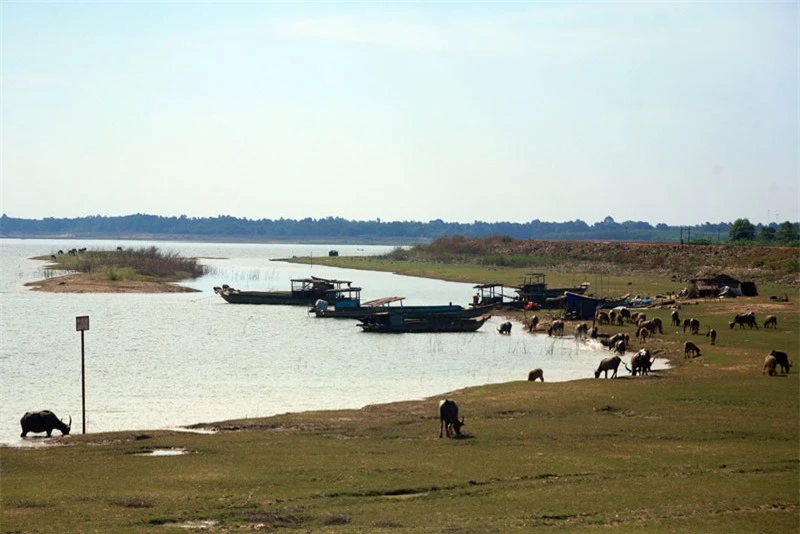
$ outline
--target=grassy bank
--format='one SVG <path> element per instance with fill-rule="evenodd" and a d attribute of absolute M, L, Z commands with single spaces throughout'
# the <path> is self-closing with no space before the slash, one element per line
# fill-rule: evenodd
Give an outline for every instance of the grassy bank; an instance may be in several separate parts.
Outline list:
<path fill-rule="evenodd" d="M 794 362 L 798 359 L 800 320 L 797 288 L 764 277 L 758 297 L 681 302 L 680 314 L 701 320 L 701 334 L 710 326 L 719 332 L 716 346 L 704 335 L 693 336 L 669 325 L 668 310 L 646 310 L 664 321 L 665 331 L 646 343 L 675 366 L 646 377 L 630 377 L 621 367 L 619 380 L 587 379 L 563 383 L 517 381 L 450 392 L 467 420 L 463 439 L 438 439 L 437 398 L 338 411 L 310 412 L 213 424 L 215 435 L 149 431 L 59 437 L 38 448 L 1 449 L 0 522 L 3 531 L 76 532 L 186 531 L 182 527 L 226 530 L 497 532 L 524 529 L 586 531 L 610 527 L 635 532 L 798 532 L 800 523 L 800 373 L 772 377 L 761 374 L 764 357 L 772 348 L 786 350 Z M 429 276 L 470 281 L 502 280 L 519 281 L 513 268 L 429 260 L 356 260 L 384 263 L 389 270 L 419 269 Z M 668 272 L 650 276 L 631 268 L 622 275 L 603 275 L 609 294 L 658 292 L 678 288 L 683 283 Z M 778 329 L 730 329 L 727 324 L 736 312 L 754 310 L 761 322 L 768 313 L 778 316 Z M 565 284 L 588 274 L 566 268 L 547 272 L 551 285 Z M 689 338 L 702 348 L 702 357 L 685 359 L 680 345 Z M 178 456 L 141 456 L 161 448 L 187 452 Z M 352 266 L 353 258 L 331 258 L 337 265 Z M 769 299 L 771 293 L 789 296 L 789 303 Z M 600 330 L 633 332 L 633 325 Z"/>
<path fill-rule="evenodd" d="M 131 248 L 120 248 L 116 250 L 75 250 L 50 256 L 41 256 L 33 259 L 49 261 L 48 270 L 50 276 L 46 279 L 26 284 L 37 290 L 53 292 L 186 292 L 195 290 L 176 285 L 179 281 L 200 277 L 205 273 L 203 266 L 194 258 L 181 257 L 177 252 L 164 252 L 155 247 Z"/>

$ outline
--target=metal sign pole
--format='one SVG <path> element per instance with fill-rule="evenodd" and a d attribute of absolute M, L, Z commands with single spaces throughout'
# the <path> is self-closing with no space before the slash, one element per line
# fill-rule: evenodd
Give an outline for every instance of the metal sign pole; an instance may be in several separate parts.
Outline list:
<path fill-rule="evenodd" d="M 85 349 L 84 332 L 89 329 L 89 316 L 78 316 L 76 319 L 76 330 L 81 331 L 81 372 L 82 394 L 82 433 L 86 435 L 85 396 Z"/>
<path fill-rule="evenodd" d="M 82 433 L 86 435 L 85 398 L 85 351 L 84 336 L 84 332 L 82 329 L 81 334 L 81 367 L 82 389 Z"/>

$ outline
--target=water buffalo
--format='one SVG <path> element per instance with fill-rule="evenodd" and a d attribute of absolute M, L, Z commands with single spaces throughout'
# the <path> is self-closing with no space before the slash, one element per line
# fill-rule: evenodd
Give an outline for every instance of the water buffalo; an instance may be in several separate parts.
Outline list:
<path fill-rule="evenodd" d="M 597 311 L 596 314 L 595 318 L 598 324 L 601 325 L 606 324 L 610 324 L 610 317 L 608 313 L 609 312 L 601 311 Z"/>
<path fill-rule="evenodd" d="M 588 325 L 585 323 L 579 323 L 575 328 L 574 335 L 577 340 L 580 340 L 588 337 L 589 333 Z"/>
<path fill-rule="evenodd" d="M 536 381 L 538 378 L 542 382 L 544 381 L 543 376 L 543 371 L 541 368 L 537 368 L 530 371 L 528 377 L 528 381 Z"/>
<path fill-rule="evenodd" d="M 564 329 L 564 322 L 559 319 L 553 321 L 547 331 L 549 336 L 559 336 L 563 335 Z"/>
<path fill-rule="evenodd" d="M 741 330 L 746 326 L 752 329 L 754 327 L 758 330 L 758 326 L 754 312 L 751 311 L 744 314 L 736 314 L 733 319 L 729 324 L 729 326 L 732 330 L 738 324 Z"/>
<path fill-rule="evenodd" d="M 600 373 L 603 372 L 604 374 L 604 378 L 608 378 L 608 371 L 613 371 L 612 378 L 616 378 L 619 365 L 621 362 L 620 356 L 616 355 L 615 356 L 602 359 L 597 369 L 594 374 L 595 378 L 599 378 Z"/>
<path fill-rule="evenodd" d="M 651 352 L 645 348 L 637 352 L 631 359 L 631 369 L 628 370 L 635 377 L 638 371 L 643 376 L 647 375 L 650 371 L 654 358 L 651 360 Z"/>
<path fill-rule="evenodd" d="M 636 337 L 639 338 L 640 342 L 644 344 L 649 336 L 650 336 L 650 330 L 645 326 L 640 326 L 637 331 L 636 333 Z"/>
<path fill-rule="evenodd" d="M 763 324 L 764 328 L 776 328 L 777 330 L 777 317 L 774 315 L 768 315 L 765 319 Z"/>
<path fill-rule="evenodd" d="M 440 418 L 440 438 L 443 438 L 443 429 L 446 433 L 449 438 L 453 435 L 460 435 L 461 433 L 460 429 L 465 424 L 463 415 L 460 421 L 458 418 L 458 405 L 453 401 L 448 399 L 440 402 L 439 410 Z"/>
<path fill-rule="evenodd" d="M 52 412 L 48 410 L 34 412 L 26 412 L 21 419 L 20 422 L 22 429 L 21 437 L 26 437 L 28 432 L 38 433 L 45 432 L 49 438 L 53 430 L 57 429 L 61 431 L 62 435 L 69 435 L 71 426 L 71 416 L 68 424 L 61 420 Z"/>
<path fill-rule="evenodd" d="M 651 333 L 655 333 L 656 329 L 657 330 L 659 334 L 663 334 L 663 324 L 661 319 L 657 317 L 655 317 L 649 321 L 652 325 L 652 328 L 649 328 L 651 332 Z"/>
<path fill-rule="evenodd" d="M 701 351 L 697 345 L 690 341 L 686 341 L 684 344 L 684 348 L 685 358 L 689 358 L 691 353 L 692 357 L 697 357 L 701 356 Z"/>
<path fill-rule="evenodd" d="M 698 334 L 700 326 L 699 320 L 694 318 L 689 319 L 685 319 L 683 322 L 683 330 L 685 333 L 688 328 L 692 334 Z"/>
<path fill-rule="evenodd" d="M 502 323 L 497 329 L 500 334 L 506 334 L 510 335 L 512 327 L 512 323 L 509 321 L 505 321 L 507 322 Z"/>
<path fill-rule="evenodd" d="M 610 350 L 613 350 L 616 346 L 618 341 L 622 340 L 626 343 L 630 343 L 630 338 L 629 334 L 625 333 L 617 333 L 605 339 L 601 339 L 601 344 L 606 347 Z"/>
<path fill-rule="evenodd" d="M 717 334 L 716 330 L 709 327 L 709 329 L 707 333 L 707 337 L 710 337 L 710 343 L 712 346 L 715 345 Z"/>
<path fill-rule="evenodd" d="M 762 374 L 767 374 L 773 377 L 776 373 L 777 360 L 774 356 L 770 354 L 765 357 L 765 359 Z"/>
<path fill-rule="evenodd" d="M 787 353 L 783 351 L 776 350 L 772 350 L 769 355 L 776 359 L 776 364 L 781 367 L 781 369 L 784 374 L 788 374 L 790 369 L 792 365 L 789 361 Z"/>

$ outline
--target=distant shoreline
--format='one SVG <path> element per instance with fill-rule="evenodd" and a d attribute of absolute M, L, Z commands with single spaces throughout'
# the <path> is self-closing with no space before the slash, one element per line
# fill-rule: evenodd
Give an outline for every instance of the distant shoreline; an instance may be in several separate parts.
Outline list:
<path fill-rule="evenodd" d="M 283 239 L 253 236 L 209 236 L 193 234 L 118 234 L 114 235 L 86 233 L 74 234 L 0 234 L 0 239 L 17 239 L 24 240 L 33 239 L 74 240 L 87 239 L 109 241 L 166 241 L 208 243 L 277 244 L 303 244 L 342 245 L 346 244 L 357 245 L 373 245 L 394 246 L 411 245 L 421 243 L 429 243 L 432 239 L 392 238 L 372 239 L 363 237 L 341 238 L 322 237 L 316 238 L 287 238 Z"/>

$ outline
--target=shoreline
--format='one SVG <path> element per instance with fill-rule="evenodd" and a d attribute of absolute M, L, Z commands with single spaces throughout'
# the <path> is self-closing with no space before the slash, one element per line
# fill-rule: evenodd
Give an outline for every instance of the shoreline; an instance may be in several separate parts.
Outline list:
<path fill-rule="evenodd" d="M 354 415 L 371 410 L 387 409 L 391 411 L 393 407 L 451 397 L 455 394 L 462 394 L 493 386 L 507 386 L 518 382 L 525 383 L 529 382 L 522 374 L 520 378 L 465 386 L 449 391 L 438 392 L 414 398 L 405 398 L 367 403 L 357 407 L 332 407 L 282 411 L 267 415 L 233 417 L 207 422 L 194 422 L 164 427 L 107 430 L 82 434 L 77 432 L 64 436 L 55 431 L 49 439 L 44 435 L 31 434 L 26 438 L 15 438 L 16 442 L 0 441 L 0 449 L 26 449 L 39 448 L 43 449 L 63 445 L 62 439 L 80 438 L 81 442 L 89 443 L 124 440 L 113 436 L 123 434 L 132 436 L 180 433 L 208 435 L 214 435 L 235 430 L 251 430 L 270 426 L 271 422 L 287 417 L 309 417 L 322 420 L 331 412 Z M 678 366 L 669 358 L 661 355 L 654 359 L 654 368 L 651 372 L 650 379 L 661 379 L 666 378 L 662 373 L 673 370 Z M 636 380 L 637 378 L 629 375 L 624 367 L 636 351 L 626 351 L 616 378 L 607 380 Z M 583 340 L 582 347 L 596 353 L 599 358 L 607 353 L 614 353 L 598 342 Z M 550 380 L 545 376 L 548 384 L 572 384 L 587 380 L 606 380 L 602 375 L 596 379 L 591 375 L 561 380 Z M 573 335 L 565 335 L 553 339 L 569 343 L 577 342 Z M 549 337 L 545 331 L 525 332 L 526 335 Z M 524 328 L 517 318 L 506 317 L 522 330 Z"/>

